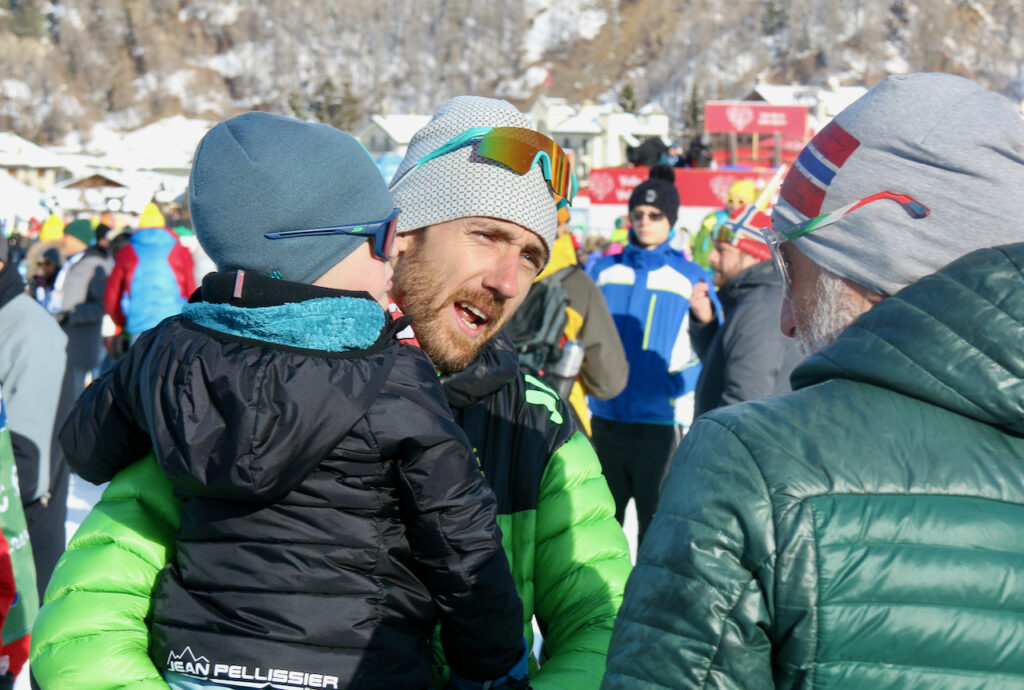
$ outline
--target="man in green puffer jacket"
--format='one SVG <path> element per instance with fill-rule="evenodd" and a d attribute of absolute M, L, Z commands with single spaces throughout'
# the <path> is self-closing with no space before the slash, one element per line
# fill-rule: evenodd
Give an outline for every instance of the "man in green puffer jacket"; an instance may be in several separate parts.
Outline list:
<path fill-rule="evenodd" d="M 503 543 L 524 608 L 524 633 L 532 645 L 534 616 L 544 636 L 543 667 L 531 660 L 531 686 L 537 690 L 597 687 L 603 672 L 611 629 L 631 566 L 626 538 L 614 517 L 614 504 L 589 441 L 574 428 L 566 404 L 546 385 L 519 372 L 514 349 L 500 329 L 525 297 L 534 278 L 547 262 L 558 219 L 548 170 L 533 164 L 522 174 L 482 154 L 482 140 L 471 138 L 445 152 L 445 145 L 471 128 L 509 127 L 530 139 L 525 117 L 505 101 L 462 96 L 448 102 L 414 138 L 399 173 L 405 181 L 392 187 L 399 215 L 393 297 L 413 321 L 422 347 L 443 375 L 441 379 L 451 410 L 473 445 L 485 476 L 496 496 Z M 126 468 L 115 478 L 79 530 L 57 567 L 34 631 L 31 669 L 44 689 L 167 688 L 147 653 L 147 625 L 153 588 L 160 570 L 170 561 L 181 509 L 151 457 Z M 436 653 L 436 685 L 444 687 L 449 675 L 442 655 Z"/>
<path fill-rule="evenodd" d="M 677 454 L 616 622 L 603 688 L 1024 688 L 1024 581 L 1018 576 L 1024 559 L 1024 227 L 1024 121 L 1013 104 L 958 76 L 920 74 L 891 77 L 845 110 L 810 143 L 786 178 L 768 235 L 792 284 L 782 307 L 782 329 L 813 354 L 793 374 L 794 393 L 719 409 L 698 419 Z"/>

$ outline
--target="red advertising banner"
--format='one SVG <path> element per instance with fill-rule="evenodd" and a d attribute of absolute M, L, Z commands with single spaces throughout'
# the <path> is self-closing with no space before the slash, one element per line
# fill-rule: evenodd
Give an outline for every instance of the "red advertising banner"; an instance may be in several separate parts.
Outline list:
<path fill-rule="evenodd" d="M 706 101 L 704 130 L 711 133 L 780 134 L 802 141 L 806 140 L 808 111 L 805 105 L 774 105 L 757 101 Z"/>
<path fill-rule="evenodd" d="M 761 168 L 753 170 L 724 170 L 675 168 L 676 186 L 679 191 L 681 206 L 708 207 L 724 207 L 729 188 L 736 180 L 751 179 L 760 190 L 770 179 L 776 170 L 768 168 Z M 588 190 L 591 204 L 627 205 L 632 189 L 649 177 L 647 167 L 611 168 L 595 169 L 590 172 Z"/>

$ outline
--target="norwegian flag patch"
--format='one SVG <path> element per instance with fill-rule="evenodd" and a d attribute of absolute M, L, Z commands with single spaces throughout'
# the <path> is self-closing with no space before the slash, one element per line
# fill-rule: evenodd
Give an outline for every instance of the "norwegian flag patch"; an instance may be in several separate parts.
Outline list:
<path fill-rule="evenodd" d="M 781 199 L 807 218 L 819 216 L 825 194 L 836 173 L 859 146 L 860 142 L 833 120 L 813 138 L 801 153 L 787 176 L 780 193 Z"/>

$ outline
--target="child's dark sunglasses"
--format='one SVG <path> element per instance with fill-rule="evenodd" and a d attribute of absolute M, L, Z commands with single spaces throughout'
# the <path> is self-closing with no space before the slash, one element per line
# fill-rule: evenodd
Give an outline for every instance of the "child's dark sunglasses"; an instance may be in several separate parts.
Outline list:
<path fill-rule="evenodd" d="M 334 235 L 345 235 L 360 236 L 368 238 L 373 237 L 373 252 L 375 256 L 385 261 L 390 259 L 396 233 L 397 221 L 401 209 L 395 208 L 391 214 L 385 219 L 368 223 L 309 229 L 279 231 L 264 233 L 265 237 L 272 240 L 305 237 L 318 237 Z"/>

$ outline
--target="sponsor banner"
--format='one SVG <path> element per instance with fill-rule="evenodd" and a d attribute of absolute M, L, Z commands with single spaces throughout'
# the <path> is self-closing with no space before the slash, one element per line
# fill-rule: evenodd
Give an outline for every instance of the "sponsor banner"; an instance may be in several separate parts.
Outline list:
<path fill-rule="evenodd" d="M 774 105 L 757 101 L 706 101 L 705 106 L 705 114 L 704 125 L 705 131 L 712 133 L 773 134 L 778 133 L 803 141 L 807 133 L 808 109 L 803 105 Z"/>
<path fill-rule="evenodd" d="M 724 207 L 729 187 L 738 180 L 747 179 L 753 181 L 758 189 L 763 188 L 773 176 L 775 169 L 761 168 L 753 170 L 723 170 L 675 168 L 676 186 L 680 194 L 680 199 L 682 207 Z M 647 167 L 611 168 L 595 169 L 591 171 L 587 190 L 591 205 L 607 205 L 626 206 L 633 188 L 648 178 Z"/>

